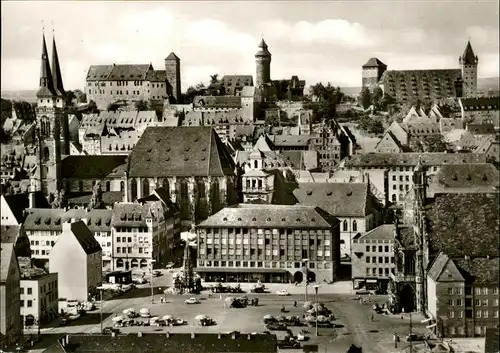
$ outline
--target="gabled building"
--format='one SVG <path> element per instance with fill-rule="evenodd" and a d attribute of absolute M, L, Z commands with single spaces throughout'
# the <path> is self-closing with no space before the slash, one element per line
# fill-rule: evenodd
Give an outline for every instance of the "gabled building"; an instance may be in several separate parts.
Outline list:
<path fill-rule="evenodd" d="M 239 281 L 289 283 L 289 281 L 302 282 L 305 278 L 304 272 L 307 273 L 307 279 L 312 282 L 332 281 L 339 276 L 340 265 L 339 220 L 318 207 L 298 205 L 258 205 L 240 204 L 224 208 L 197 226 L 198 254 L 196 271 L 207 281 L 215 281 L 220 278 L 229 282 Z"/>
<path fill-rule="evenodd" d="M 0 242 L 0 306 L 0 346 L 2 350 L 6 349 L 9 345 L 11 348 L 13 344 L 21 341 L 23 333 L 23 328 L 21 320 L 20 301 L 20 272 L 15 252 L 15 244 Z"/>
<path fill-rule="evenodd" d="M 97 287 L 102 284 L 102 251 L 101 247 L 94 237 L 92 233 L 82 220 L 74 223 L 66 222 L 62 223 L 62 233 L 50 252 L 49 261 L 49 273 L 58 273 L 58 288 L 59 298 L 65 298 L 69 300 L 87 301 L 90 295 L 94 295 L 98 292 Z"/>
<path fill-rule="evenodd" d="M 391 130 L 386 130 L 380 141 L 376 144 L 374 151 L 377 153 L 401 153 L 405 152 L 405 148 L 397 138 L 392 132 Z"/>
<path fill-rule="evenodd" d="M 479 97 L 477 98 L 463 98 L 459 100 L 459 104 L 461 113 L 462 121 L 464 125 L 470 123 L 483 124 L 481 123 L 492 124 L 496 130 L 500 130 L 500 97 Z"/>
<path fill-rule="evenodd" d="M 352 257 L 352 240 L 356 234 L 361 233 L 362 234 L 378 226 L 381 222 L 381 208 L 375 197 L 371 195 L 368 183 L 302 183 L 293 192 L 298 204 L 308 206 L 315 206 L 319 207 L 340 221 L 340 252 L 343 259 L 349 261 Z"/>
<path fill-rule="evenodd" d="M 163 187 L 167 192 L 170 199 L 180 207 L 181 219 L 189 223 L 199 219 L 203 219 L 212 214 L 226 205 L 234 203 L 237 198 L 235 187 L 237 183 L 235 175 L 235 165 L 225 146 L 212 128 L 208 127 L 153 127 L 146 130 L 130 155 L 127 164 L 126 202 L 130 202 L 148 195 L 156 188 Z"/>
<path fill-rule="evenodd" d="M 393 275 L 395 266 L 394 255 L 394 245 L 397 227 L 393 224 L 383 224 L 363 234 L 359 233 L 353 237 L 352 244 L 352 277 L 354 290 L 364 288 L 368 290 L 378 289 L 386 292 L 391 272 Z"/>

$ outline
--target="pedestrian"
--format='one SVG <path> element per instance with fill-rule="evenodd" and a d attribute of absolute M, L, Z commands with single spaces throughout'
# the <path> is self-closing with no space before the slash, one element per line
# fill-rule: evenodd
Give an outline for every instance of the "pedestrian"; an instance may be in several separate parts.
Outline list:
<path fill-rule="evenodd" d="M 220 300 L 224 299 L 222 298 L 222 294 L 220 294 Z"/>
<path fill-rule="evenodd" d="M 294 307 L 297 307 L 297 301 L 294 301 Z"/>
<path fill-rule="evenodd" d="M 372 312 L 371 317 L 371 322 L 375 321 L 374 320 L 374 316 Z"/>

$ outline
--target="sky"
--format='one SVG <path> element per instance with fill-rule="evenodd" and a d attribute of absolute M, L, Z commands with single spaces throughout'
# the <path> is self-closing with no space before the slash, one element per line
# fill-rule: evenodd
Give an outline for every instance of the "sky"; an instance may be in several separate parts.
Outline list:
<path fill-rule="evenodd" d="M 91 64 L 152 64 L 155 69 L 164 69 L 164 59 L 172 50 L 180 57 L 182 91 L 200 82 L 207 84 L 212 74 L 255 74 L 254 54 L 263 35 L 272 54 L 271 79 L 282 79 L 297 75 L 309 85 L 319 82 L 330 82 L 336 86 L 361 86 L 361 66 L 371 57 L 377 57 L 392 69 L 436 69 L 459 68 L 458 57 L 463 53 L 468 39 L 479 58 L 479 77 L 499 77 L 499 24 L 498 1 L 397 0 L 331 1 L 186 1 L 182 2 L 72 1 L 1 1 L 1 90 L 32 90 L 38 87 L 43 28 L 48 41 L 49 57 L 52 50 L 52 35 L 55 34 L 65 89 L 83 89 L 87 70 Z"/>

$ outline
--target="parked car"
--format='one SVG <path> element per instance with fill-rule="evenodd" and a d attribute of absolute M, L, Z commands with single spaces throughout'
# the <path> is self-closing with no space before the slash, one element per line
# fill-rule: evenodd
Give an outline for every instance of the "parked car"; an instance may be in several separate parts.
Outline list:
<path fill-rule="evenodd" d="M 284 289 L 280 289 L 282 290 L 279 290 L 275 293 L 279 296 L 289 296 L 290 294 L 289 292 Z"/>
<path fill-rule="evenodd" d="M 411 342 L 416 341 L 420 341 L 424 339 L 424 337 L 420 335 L 412 333 L 413 334 L 408 334 L 406 337 L 406 341 Z"/>
<path fill-rule="evenodd" d="M 252 288 L 251 291 L 253 293 L 264 293 L 265 289 L 262 287 L 254 287 L 256 288 Z"/>
<path fill-rule="evenodd" d="M 271 331 L 285 331 L 287 330 L 287 326 L 283 324 L 279 323 L 270 323 L 266 325 L 266 328 Z"/>
<path fill-rule="evenodd" d="M 143 284 L 147 283 L 147 279 L 144 277 L 136 277 L 132 279 L 132 282 L 135 284 Z"/>
<path fill-rule="evenodd" d="M 201 303 L 197 298 L 191 297 L 193 298 L 190 298 L 186 300 L 185 299 L 185 304 L 199 304 Z"/>
<path fill-rule="evenodd" d="M 153 274 L 155 277 L 161 276 L 161 271 L 157 270 L 155 270 L 154 269 Z"/>
<path fill-rule="evenodd" d="M 300 333 L 298 333 L 297 336 L 297 341 L 304 341 L 306 340 L 306 336 L 304 334 Z"/>
<path fill-rule="evenodd" d="M 104 329 L 103 327 L 102 334 L 111 335 L 112 333 L 119 334 L 120 332 L 120 330 L 116 328 L 110 327 L 105 327 Z"/>

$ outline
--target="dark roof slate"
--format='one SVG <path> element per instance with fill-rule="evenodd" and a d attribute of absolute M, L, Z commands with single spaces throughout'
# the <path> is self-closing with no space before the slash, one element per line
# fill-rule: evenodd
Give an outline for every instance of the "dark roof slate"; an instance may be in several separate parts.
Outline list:
<path fill-rule="evenodd" d="M 387 65 L 386 65 L 377 58 L 373 57 L 372 57 L 362 66 L 363 68 L 376 67 L 380 67 L 387 68 Z"/>
<path fill-rule="evenodd" d="M 129 156 L 128 170 L 130 177 L 158 177 L 181 176 L 222 176 L 234 174 L 234 162 L 212 127 L 148 127 Z"/>
<path fill-rule="evenodd" d="M 158 352 L 171 353 L 191 352 L 202 353 L 261 353 L 276 352 L 277 346 L 277 340 L 276 335 L 256 334 L 252 334 L 250 340 L 246 334 L 237 335 L 234 339 L 228 334 L 222 334 L 220 339 L 217 333 L 211 333 L 195 334 L 195 338 L 188 333 L 176 333 L 172 334 L 168 337 L 163 333 L 143 333 L 141 338 L 137 334 L 131 335 L 117 335 L 114 337 L 107 335 L 73 334 L 69 335 L 69 344 L 65 348 L 66 352 L 103 352 L 130 353 L 139 351 L 147 353 L 154 353 Z"/>
<path fill-rule="evenodd" d="M 499 246 L 499 194 L 495 193 L 467 194 L 436 194 L 433 203 L 427 206 L 425 211 L 429 238 L 429 250 L 431 257 L 442 251 L 452 258 L 468 255 L 472 257 L 487 256 L 495 257 L 500 255 Z"/>
<path fill-rule="evenodd" d="M 500 187 L 500 174 L 498 170 L 493 164 L 487 163 L 473 163 L 469 164 L 460 164 L 446 165 L 442 166 L 438 172 L 431 177 L 431 181 L 429 183 L 429 189 L 434 192 L 450 192 L 447 190 L 468 190 L 477 192 L 481 190 L 493 192 L 495 188 Z"/>
<path fill-rule="evenodd" d="M 171 52 L 166 58 L 166 60 L 173 60 L 180 61 L 180 58 L 173 52 Z"/>
<path fill-rule="evenodd" d="M 475 61 L 476 57 L 471 46 L 470 42 L 469 40 L 462 56 L 462 64 L 468 65 L 472 65 L 476 63 Z"/>
<path fill-rule="evenodd" d="M 363 183 L 300 183 L 293 193 L 299 204 L 313 206 L 317 206 L 336 217 L 344 217 L 348 216 L 357 217 L 364 217 L 371 213 L 367 206 L 367 201 L 369 197 L 368 185 Z"/>
<path fill-rule="evenodd" d="M 345 167 L 370 167 L 375 166 L 382 167 L 405 166 L 411 167 L 416 166 L 420 158 L 424 166 L 439 166 L 447 164 L 474 163 L 486 163 L 486 157 L 484 154 L 466 153 L 437 153 L 377 153 L 357 154 L 345 159 Z"/>
<path fill-rule="evenodd" d="M 18 193 L 20 194 L 6 195 L 4 196 L 6 201 L 18 222 L 21 223 L 23 222 L 25 217 L 24 212 L 25 209 L 29 208 L 29 193 Z M 35 191 L 34 194 L 34 207 L 41 208 L 51 208 L 47 200 L 41 191 Z"/>
<path fill-rule="evenodd" d="M 94 253 L 102 251 L 102 249 L 100 245 L 95 238 L 92 233 L 82 220 L 71 224 L 71 231 L 87 255 L 94 254 Z"/>
<path fill-rule="evenodd" d="M 497 97 L 479 97 L 461 98 L 460 101 L 465 111 L 466 110 L 500 110 L 500 97 L 496 96 Z"/>
<path fill-rule="evenodd" d="M 126 160 L 127 156 L 121 155 L 82 155 L 84 156 L 70 155 L 72 156 L 67 156 L 62 159 L 62 177 L 69 179 L 98 179 L 108 177 L 125 172 Z"/>
<path fill-rule="evenodd" d="M 88 71 L 86 81 L 117 81 L 124 80 L 141 81 L 146 80 L 147 72 L 153 70 L 152 64 L 121 64 L 119 65 L 114 64 L 110 65 L 91 65 Z"/>
<path fill-rule="evenodd" d="M 329 228 L 334 226 L 340 221 L 318 207 L 298 205 L 281 205 L 259 204 L 240 204 L 227 207 L 221 210 L 198 225 L 198 227 L 258 227 L 281 228 Z"/>

